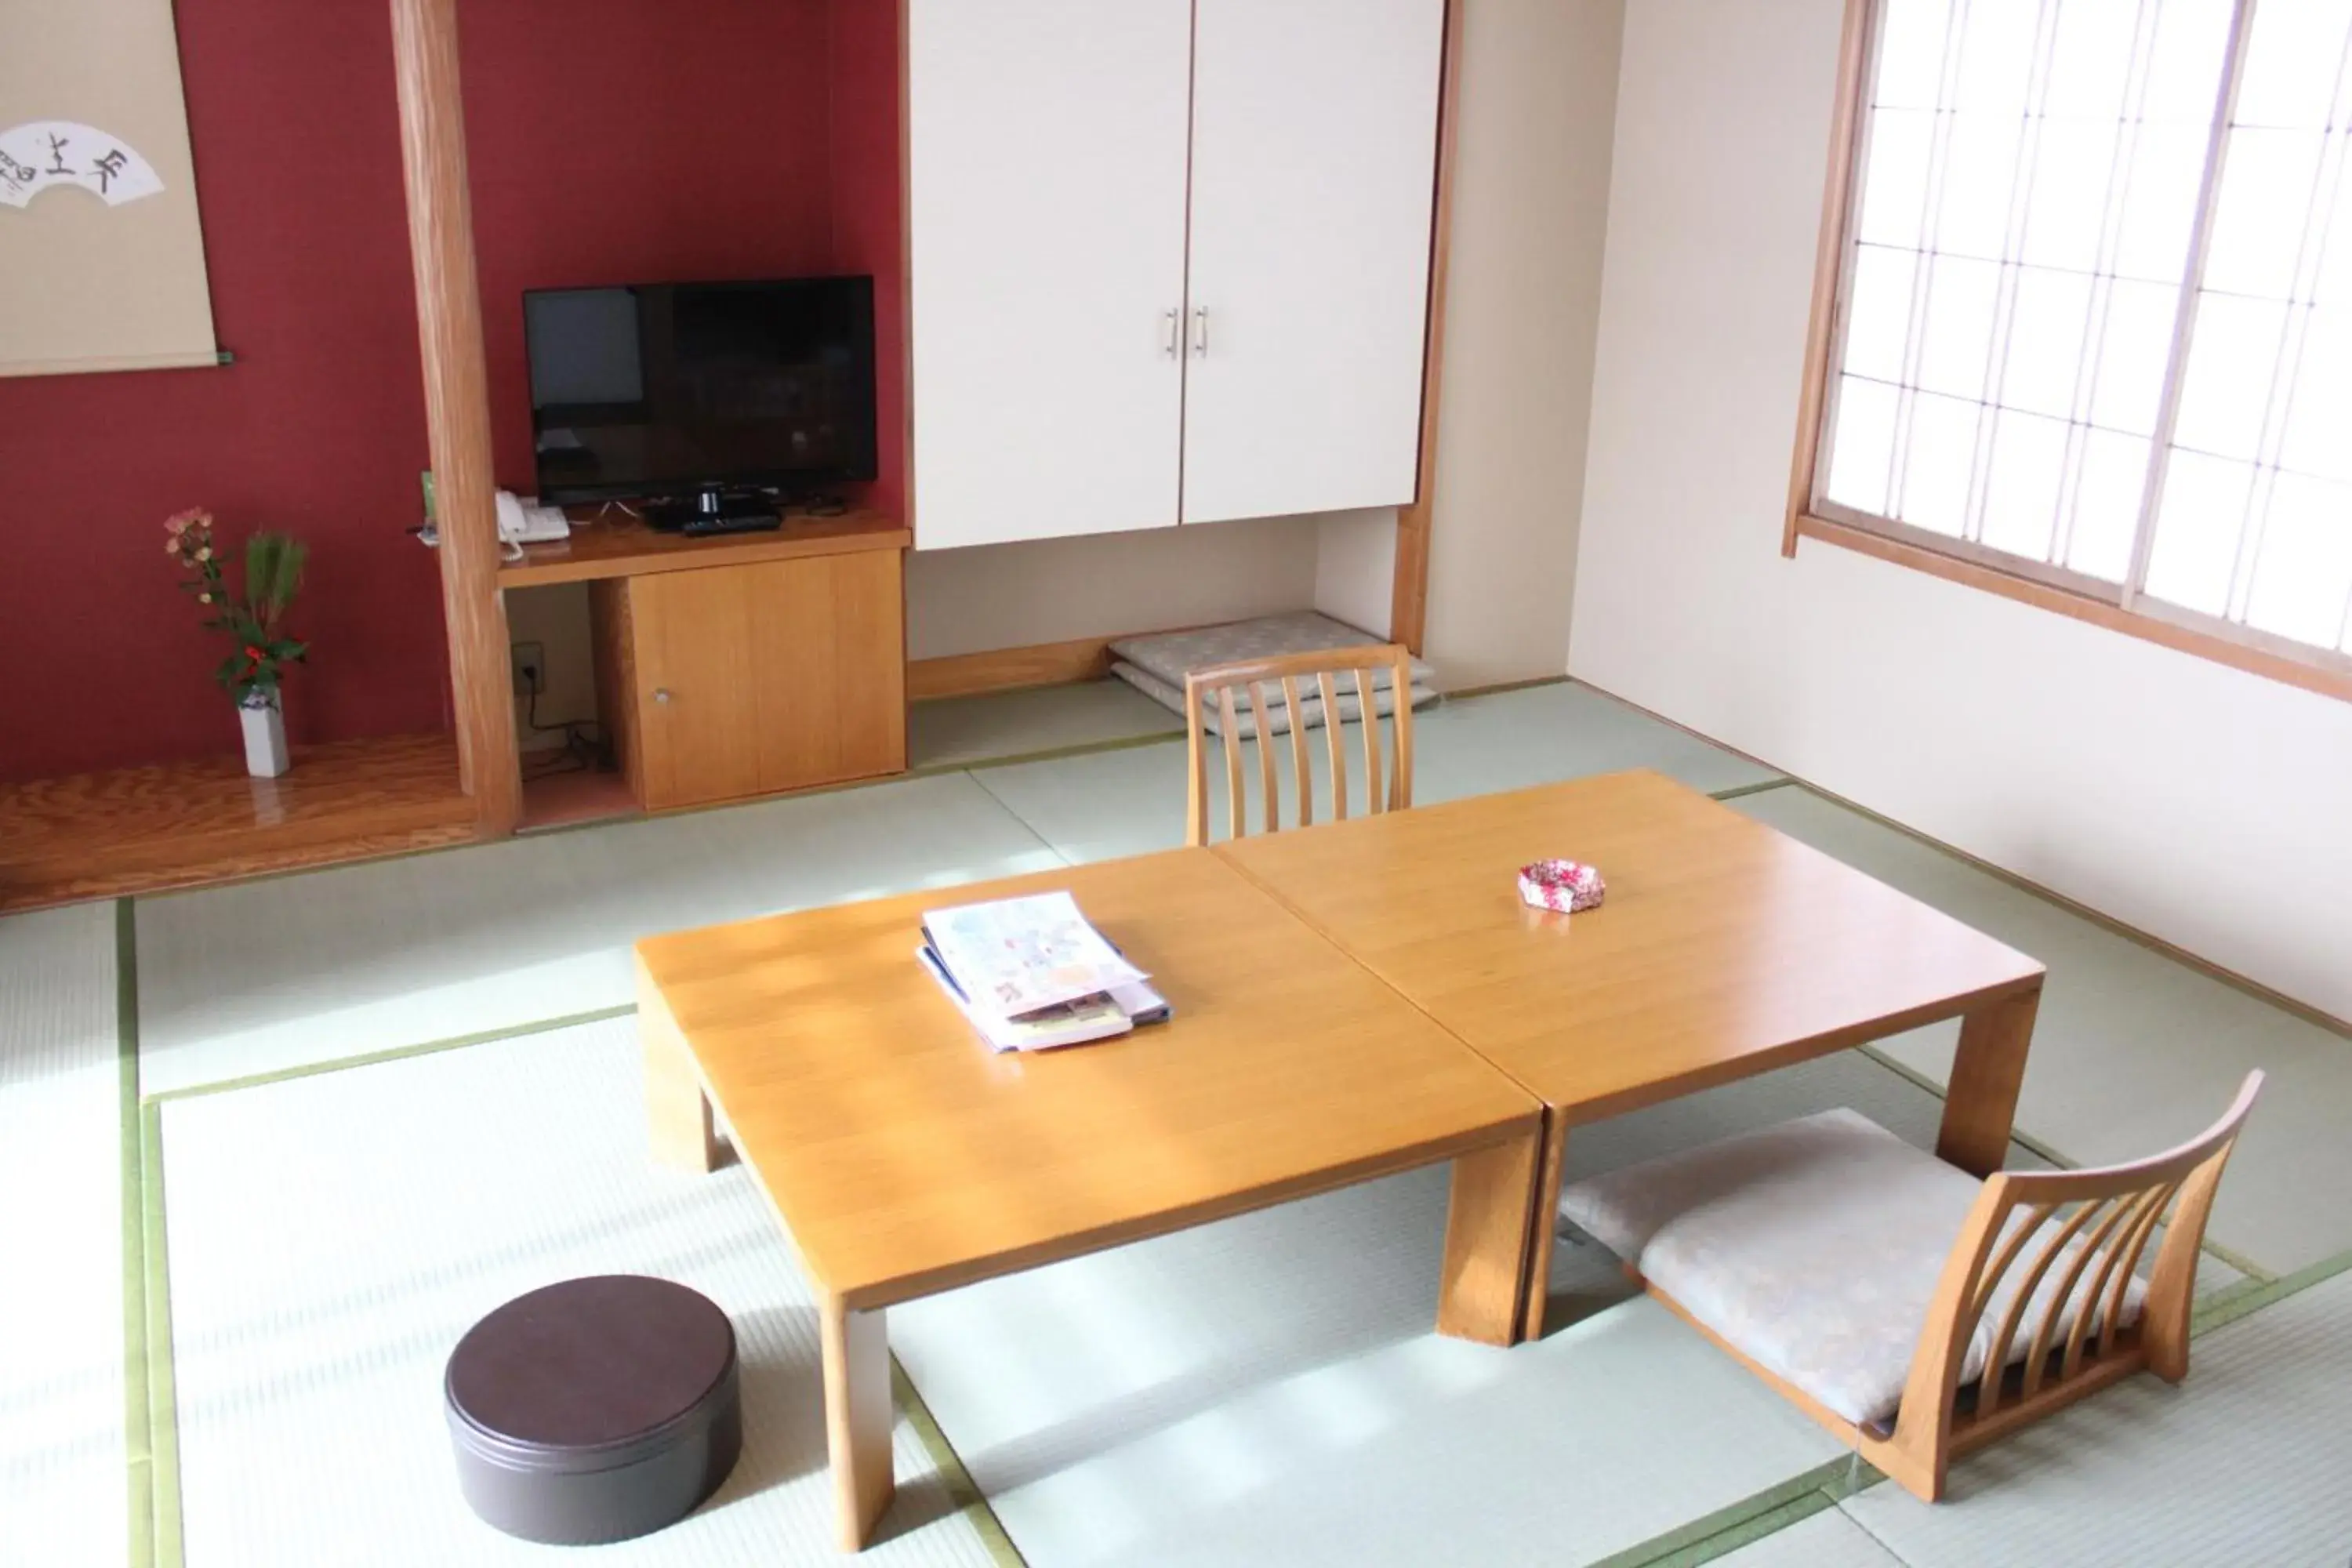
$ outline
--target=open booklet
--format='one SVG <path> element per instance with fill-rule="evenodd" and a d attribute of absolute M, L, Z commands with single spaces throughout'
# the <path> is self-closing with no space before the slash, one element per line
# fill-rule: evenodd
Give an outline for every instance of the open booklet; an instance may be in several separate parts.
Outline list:
<path fill-rule="evenodd" d="M 1055 893 L 927 911 L 919 959 L 996 1052 L 1043 1049 L 1110 1037 L 1169 1016 L 1168 1005 L 1138 970 L 1083 917 L 1070 894 Z"/>

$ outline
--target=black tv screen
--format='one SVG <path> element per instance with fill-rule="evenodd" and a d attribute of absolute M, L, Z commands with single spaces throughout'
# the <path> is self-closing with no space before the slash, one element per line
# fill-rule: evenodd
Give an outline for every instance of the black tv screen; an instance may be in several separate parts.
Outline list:
<path fill-rule="evenodd" d="M 871 279 L 845 277 L 771 281 L 652 285 L 526 292 L 524 305 L 539 492 L 550 505 L 622 499 L 675 499 L 710 489 L 767 488 L 800 492 L 877 477 Z"/>

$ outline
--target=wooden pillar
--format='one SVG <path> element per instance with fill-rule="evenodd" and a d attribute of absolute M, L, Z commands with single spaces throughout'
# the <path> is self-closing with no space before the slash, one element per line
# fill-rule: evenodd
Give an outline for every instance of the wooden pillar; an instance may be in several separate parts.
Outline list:
<path fill-rule="evenodd" d="M 1437 142 L 1418 476 L 1415 500 L 1400 510 L 1397 518 L 1390 637 L 1417 654 L 1423 652 L 1427 585 L 1435 493 L 1446 293 L 1449 264 L 1453 170 L 1462 65 L 1464 14 L 1469 0 L 1449 0 L 1446 9 Z"/>
<path fill-rule="evenodd" d="M 484 837 L 505 837 L 516 828 L 520 791 L 506 622 L 498 584 L 495 490 L 481 311 L 472 235 L 459 73 L 457 0 L 390 0 L 403 153 L 417 309 L 455 716 L 463 785 L 475 802 L 478 827 Z"/>

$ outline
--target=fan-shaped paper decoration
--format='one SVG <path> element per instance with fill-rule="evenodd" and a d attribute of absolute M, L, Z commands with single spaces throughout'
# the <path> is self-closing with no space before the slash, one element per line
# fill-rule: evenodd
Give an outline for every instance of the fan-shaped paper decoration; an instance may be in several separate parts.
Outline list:
<path fill-rule="evenodd" d="M 73 184 L 98 195 L 110 207 L 161 193 L 163 183 L 146 159 L 118 137 L 79 122 L 47 121 L 28 122 L 0 132 L 0 204 L 21 208 L 47 190 Z"/>

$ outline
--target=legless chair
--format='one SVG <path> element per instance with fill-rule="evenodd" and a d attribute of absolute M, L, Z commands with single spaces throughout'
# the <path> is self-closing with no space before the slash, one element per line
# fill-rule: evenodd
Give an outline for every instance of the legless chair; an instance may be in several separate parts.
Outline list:
<path fill-rule="evenodd" d="M 1909 1491 L 1932 1503 L 1942 1496 L 1951 1460 L 2144 1367 L 2175 1383 L 2186 1374 L 2196 1261 L 2219 1179 L 2263 1079 L 2252 1072 L 2221 1121 L 2189 1143 L 2141 1162 L 2091 1170 L 1996 1173 L 1980 1184 L 1847 1110 L 1831 1110 L 1614 1172 L 1567 1189 L 1561 1213 L 1622 1256 L 1645 1289 Z M 2167 1205 L 2174 1210 L 2147 1281 L 2135 1270 Z"/>
<path fill-rule="evenodd" d="M 1319 702 L 1330 764 L 1332 820 L 1348 816 L 1348 782 L 1340 731 L 1339 676 L 1349 676 L 1361 720 L 1369 814 L 1410 807 L 1412 790 L 1411 671 L 1407 649 L 1398 645 L 1376 645 L 1279 656 L 1227 664 L 1189 673 L 1186 683 L 1189 777 L 1187 844 L 1199 847 L 1210 841 L 1205 706 L 1215 701 L 1227 770 L 1229 836 L 1237 838 L 1247 833 L 1241 741 L 1235 690 L 1245 690 L 1259 753 L 1264 827 L 1272 832 L 1283 826 L 1266 684 L 1277 681 L 1287 725 L 1300 827 L 1314 820 L 1300 684 L 1310 677 L 1315 684 L 1308 695 Z M 1386 671 L 1391 683 L 1394 745 L 1385 795 L 1374 677 Z"/>

